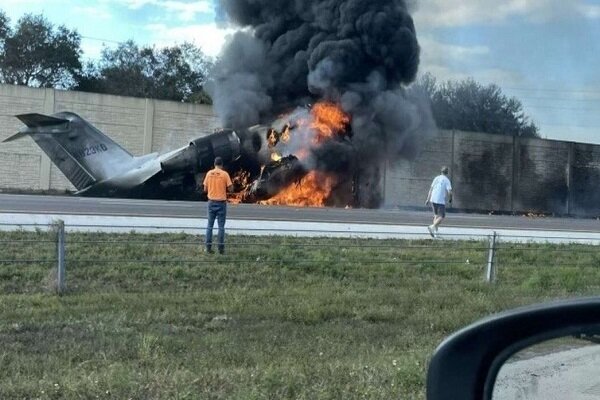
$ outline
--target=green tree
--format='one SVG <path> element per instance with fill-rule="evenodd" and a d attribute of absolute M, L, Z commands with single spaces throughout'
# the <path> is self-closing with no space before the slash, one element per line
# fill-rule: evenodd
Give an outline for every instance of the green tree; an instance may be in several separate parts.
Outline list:
<path fill-rule="evenodd" d="M 72 31 L 61 25 L 56 28 L 41 15 L 36 16 L 28 14 L 19 19 L 14 30 L 10 28 L 8 19 L 4 13 L 0 13 L 0 82 L 38 87 L 46 87 L 69 88 L 74 84 L 74 78 L 79 72 L 82 66 L 80 60 L 82 52 L 80 48 L 81 37 L 76 31 Z"/>
<path fill-rule="evenodd" d="M 522 104 L 518 99 L 504 95 L 499 87 L 494 84 L 484 86 L 470 78 L 460 81 L 449 81 L 439 84 L 431 74 L 427 73 L 418 80 L 417 84 L 429 93 L 432 104 L 432 110 L 434 118 L 439 128 L 482 132 L 527 137 L 539 137 L 538 128 L 524 113 Z"/>
<path fill-rule="evenodd" d="M 4 47 L 4 43 L 7 36 L 10 31 L 9 20 L 9 19 L 4 12 L 0 10 L 0 52 L 2 52 Z"/>
<path fill-rule="evenodd" d="M 132 41 L 127 41 L 114 49 L 104 48 L 102 54 L 101 60 L 96 64 L 91 63 L 86 66 L 85 71 L 78 79 L 77 90 L 91 91 L 118 95 L 153 98 L 178 101 L 210 103 L 210 99 L 204 91 L 203 86 L 212 63 L 199 48 L 189 43 L 159 49 L 152 47 L 140 47 Z"/>

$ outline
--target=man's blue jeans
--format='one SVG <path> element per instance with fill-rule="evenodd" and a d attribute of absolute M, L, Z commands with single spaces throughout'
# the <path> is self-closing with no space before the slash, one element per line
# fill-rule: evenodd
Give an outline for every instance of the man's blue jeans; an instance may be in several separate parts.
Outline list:
<path fill-rule="evenodd" d="M 225 228 L 227 205 L 226 201 L 217 201 L 209 200 L 207 208 L 208 210 L 208 221 L 206 231 L 206 249 L 210 251 L 212 247 L 213 228 L 215 219 L 218 221 L 218 246 L 219 252 L 223 252 L 224 250 Z"/>

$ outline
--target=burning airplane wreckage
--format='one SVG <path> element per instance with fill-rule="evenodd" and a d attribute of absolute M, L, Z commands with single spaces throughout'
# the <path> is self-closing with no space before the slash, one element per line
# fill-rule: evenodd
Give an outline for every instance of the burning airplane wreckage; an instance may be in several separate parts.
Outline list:
<path fill-rule="evenodd" d="M 352 182 L 345 181 L 344 177 L 318 170 L 316 154 L 322 147 L 332 143 L 343 144 L 350 144 L 351 133 L 350 128 L 350 117 L 334 104 L 321 102 L 313 106 L 301 107 L 291 113 L 276 120 L 269 126 L 259 125 L 249 128 L 242 136 L 250 139 L 252 150 L 243 145 L 242 156 L 239 160 L 239 167 L 233 170 L 234 193 L 232 200 L 248 203 L 319 206 L 336 204 L 328 203 L 336 189 L 344 186 L 351 189 L 346 191 L 346 204 L 353 202 L 348 196 L 352 195 Z"/>
<path fill-rule="evenodd" d="M 382 179 L 383 164 L 414 156 L 422 136 L 435 129 L 427 96 L 410 86 L 417 73 L 420 50 L 406 0 L 293 0 L 282 2 L 267 0 L 217 0 L 217 9 L 220 23 L 240 28 L 229 39 L 217 61 L 207 88 L 213 100 L 213 108 L 223 126 L 230 128 L 193 141 L 187 146 L 163 155 L 133 156 L 73 113 L 60 113 L 53 116 L 25 115 L 18 117 L 28 126 L 11 139 L 30 134 L 82 195 L 161 198 L 193 198 L 199 195 L 198 184 L 217 156 L 223 157 L 236 189 L 230 200 L 239 202 L 292 205 L 378 207 L 383 200 Z"/>
<path fill-rule="evenodd" d="M 349 117 L 333 104 L 321 103 L 314 106 L 298 109 L 287 118 L 282 118 L 274 122 L 272 126 L 258 125 L 239 131 L 225 129 L 192 141 L 186 146 L 161 155 L 156 153 L 135 157 L 81 117 L 71 112 L 62 112 L 49 116 L 38 114 L 25 114 L 16 116 L 27 126 L 14 135 L 5 139 L 6 143 L 29 135 L 50 158 L 77 190 L 75 194 L 84 196 L 169 199 L 197 199 L 202 197 L 199 187 L 205 172 L 212 168 L 215 156 L 222 157 L 233 177 L 235 191 L 231 196 L 231 201 L 251 203 L 324 205 L 334 186 L 335 179 L 320 176 L 310 169 L 312 150 L 327 140 L 343 141 L 348 137 Z"/>

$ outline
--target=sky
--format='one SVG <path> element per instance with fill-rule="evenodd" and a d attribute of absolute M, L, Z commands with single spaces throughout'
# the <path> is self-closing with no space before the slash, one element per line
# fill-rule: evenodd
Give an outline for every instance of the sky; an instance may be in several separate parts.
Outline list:
<path fill-rule="evenodd" d="M 540 129 L 541 136 L 550 139 L 595 143 L 600 144 L 600 0 L 409 0 L 421 49 L 420 74 L 430 72 L 440 81 L 472 78 L 481 83 L 498 85 L 506 95 L 518 98 L 523 104 L 525 112 Z M 103 46 L 113 47 L 131 38 L 140 45 L 166 46 L 189 41 L 201 47 L 206 54 L 216 57 L 233 29 L 215 24 L 215 6 L 211 0 L 0 0 L 0 7 L 14 23 L 26 13 L 42 14 L 55 25 L 62 25 L 80 32 L 85 59 L 98 59 Z"/>

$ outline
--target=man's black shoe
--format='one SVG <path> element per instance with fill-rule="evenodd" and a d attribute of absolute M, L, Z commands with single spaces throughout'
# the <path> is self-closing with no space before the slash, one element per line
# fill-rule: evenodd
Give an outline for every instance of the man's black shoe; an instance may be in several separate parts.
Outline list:
<path fill-rule="evenodd" d="M 205 253 L 212 254 L 214 254 L 214 251 L 212 249 L 206 248 L 205 251 Z"/>
<path fill-rule="evenodd" d="M 225 254 L 225 251 L 226 250 L 222 249 L 217 250 L 220 252 L 218 253 L 222 255 Z"/>

